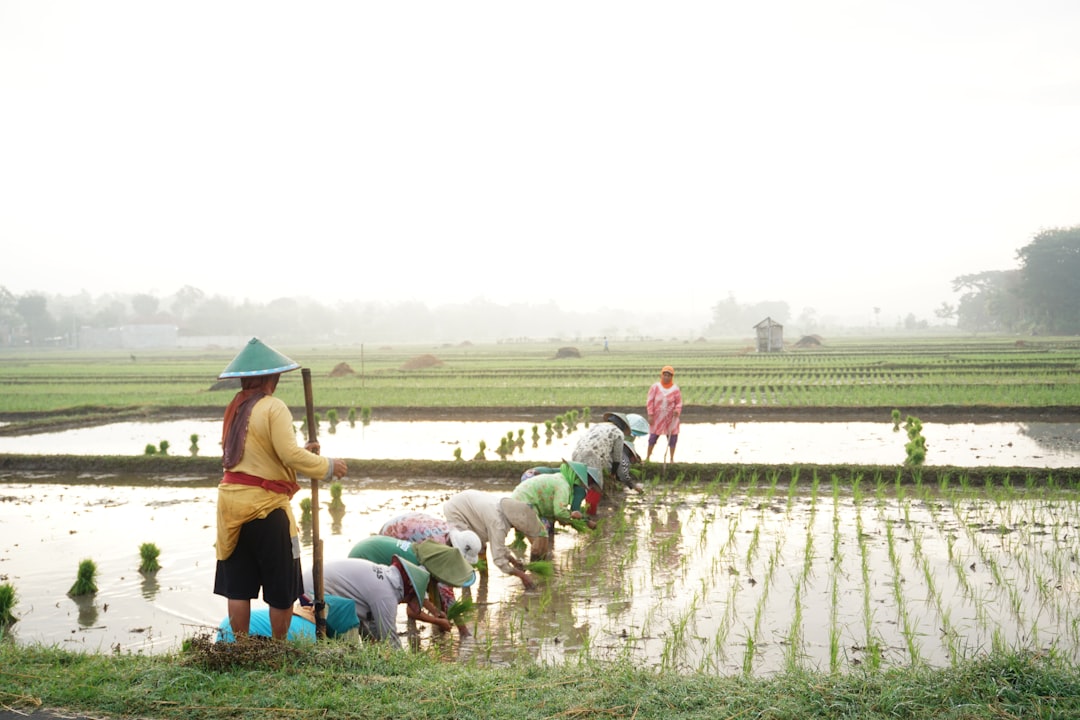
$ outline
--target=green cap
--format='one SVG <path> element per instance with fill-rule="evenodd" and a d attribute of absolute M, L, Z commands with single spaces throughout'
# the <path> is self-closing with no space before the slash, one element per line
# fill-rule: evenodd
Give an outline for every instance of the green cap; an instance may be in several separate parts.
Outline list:
<path fill-rule="evenodd" d="M 417 597 L 421 603 L 426 596 L 430 577 L 430 573 L 425 569 L 416 565 L 400 555 L 393 556 L 401 563 L 405 571 Z"/>
<path fill-rule="evenodd" d="M 264 343 L 254 336 L 248 343 L 234 358 L 220 375 L 218 379 L 259 376 L 276 374 L 298 369 L 300 365 Z"/>
<path fill-rule="evenodd" d="M 420 562 L 438 581 L 453 586 L 466 587 L 472 584 L 475 576 L 474 570 L 464 558 L 461 552 L 453 547 L 434 540 L 428 539 L 414 545 L 413 549 Z"/>

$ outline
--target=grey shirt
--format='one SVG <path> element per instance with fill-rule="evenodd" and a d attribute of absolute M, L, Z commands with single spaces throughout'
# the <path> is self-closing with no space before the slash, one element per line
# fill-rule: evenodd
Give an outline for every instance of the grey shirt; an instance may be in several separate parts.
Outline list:
<path fill-rule="evenodd" d="M 323 577 L 324 592 L 353 600 L 358 618 L 365 632 L 379 641 L 387 641 L 396 647 L 401 647 L 397 632 L 398 605 L 404 601 L 404 587 L 400 572 L 396 567 L 378 564 L 362 558 L 342 558 L 324 562 Z M 304 570 L 304 592 L 314 595 L 314 584 L 311 570 Z"/>

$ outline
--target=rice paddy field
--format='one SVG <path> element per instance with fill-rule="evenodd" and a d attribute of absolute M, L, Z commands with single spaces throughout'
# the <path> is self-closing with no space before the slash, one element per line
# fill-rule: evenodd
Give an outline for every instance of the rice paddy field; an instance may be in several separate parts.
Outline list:
<path fill-rule="evenodd" d="M 594 342 L 439 346 L 278 348 L 312 370 L 316 404 L 322 412 L 369 408 L 377 412 L 407 409 L 467 408 L 488 413 L 523 408 L 639 407 L 663 364 L 675 365 L 688 413 L 742 409 L 802 409 L 923 407 L 1024 408 L 1077 407 L 1080 403 L 1080 340 L 1073 338 L 974 338 L 964 339 L 842 341 L 817 348 L 758 354 L 744 344 L 728 342 L 662 343 L 649 342 L 616 344 L 606 353 Z M 0 418 L 103 409 L 147 412 L 192 409 L 218 413 L 232 394 L 226 389 L 212 390 L 216 378 L 238 349 L 197 351 L 150 350 L 137 352 L 15 351 L 0 353 Z M 292 406 L 304 407 L 299 373 L 286 374 L 276 393 Z M 567 347 L 579 356 L 559 356 Z"/>
<path fill-rule="evenodd" d="M 571 659 L 628 659 L 638 665 L 686 673 L 767 676 L 805 670 L 832 673 L 912 667 L 951 667 L 971 659 L 1011 652 L 1051 653 L 1080 662 L 1080 495 L 1076 468 L 968 468 L 944 464 L 931 471 L 901 461 L 892 466 L 651 463 L 640 470 L 644 494 L 616 492 L 605 500 L 601 525 L 593 534 L 561 530 L 555 543 L 555 574 L 532 592 L 494 572 L 476 590 L 475 638 L 467 644 L 425 634 L 420 645 L 449 658 L 507 665 L 523 658 L 559 664 Z M 638 410 L 661 364 L 675 365 L 688 417 L 778 419 L 814 424 L 859 414 L 886 422 L 891 410 L 988 422 L 1002 416 L 1051 418 L 1076 432 L 1080 389 L 1080 341 L 1071 338 L 849 341 L 832 346 L 760 356 L 738 343 L 643 344 L 603 350 L 580 342 L 581 357 L 555 358 L 567 343 L 481 347 L 280 349 L 313 368 L 318 411 L 426 418 L 550 417 L 566 408 Z M 233 393 L 210 388 L 234 351 L 183 355 L 161 352 L 130 354 L 18 353 L 0 356 L 0 431 L 11 436 L 119 418 L 219 413 Z M 384 468 L 362 465 L 370 477 L 382 476 L 400 496 L 360 476 L 343 490 L 349 513 L 329 535 L 332 548 L 364 535 L 395 511 L 423 508 L 436 513 L 446 495 L 472 485 L 508 493 L 523 466 L 461 461 Z M 213 524 L 192 511 L 212 500 L 214 473 L 190 458 L 162 458 L 137 481 L 162 535 L 163 555 L 162 585 L 171 573 L 166 525 Z M 66 485 L 71 498 L 88 486 L 109 487 L 110 458 L 70 461 L 24 457 L 7 464 L 1 456 L 3 496 L 27 498 L 35 481 Z M 173 488 L 184 478 L 207 492 L 180 503 L 181 522 L 152 497 L 156 478 Z M 0 580 L 20 587 L 17 547 L 0 561 Z M 303 413 L 299 379 L 281 385 L 277 394 Z M 207 593 L 190 567 L 182 585 Z M 129 459 L 116 459 L 116 476 L 131 476 Z M 186 621 L 203 612 L 198 601 L 186 604 Z M 68 608 L 65 621 L 80 633 L 79 614 Z M 0 504 L 0 514 L 31 505 L 21 501 Z M 73 513 L 105 516 L 105 509 L 79 507 Z M 197 566 L 199 551 L 182 550 Z M 56 597 L 60 608 L 71 577 Z"/>

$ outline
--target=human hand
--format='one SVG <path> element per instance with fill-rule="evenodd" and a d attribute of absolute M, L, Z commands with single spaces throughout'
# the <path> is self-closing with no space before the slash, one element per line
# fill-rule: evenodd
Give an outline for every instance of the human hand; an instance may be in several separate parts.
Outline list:
<path fill-rule="evenodd" d="M 572 512 L 571 513 L 571 518 L 574 519 L 581 519 L 582 515 L 580 511 L 574 511 Z"/>
<path fill-rule="evenodd" d="M 316 454 L 320 454 L 321 446 L 318 441 L 309 441 L 304 446 L 306 450 L 312 453 Z"/>
<path fill-rule="evenodd" d="M 336 478 L 344 478 L 347 474 L 347 464 L 343 459 L 335 458 L 333 462 L 333 476 Z"/>
<path fill-rule="evenodd" d="M 536 588 L 536 583 L 532 580 L 528 574 L 523 572 L 519 576 L 526 590 L 532 590 Z"/>

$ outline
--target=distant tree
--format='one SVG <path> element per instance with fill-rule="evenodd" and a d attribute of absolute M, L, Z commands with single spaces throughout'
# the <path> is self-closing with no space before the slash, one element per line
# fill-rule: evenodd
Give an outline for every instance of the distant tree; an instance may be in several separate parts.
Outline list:
<path fill-rule="evenodd" d="M 924 319 L 920 320 L 912 313 L 908 313 L 903 320 L 903 325 L 904 329 L 910 331 L 924 329 L 928 328 L 928 322 Z"/>
<path fill-rule="evenodd" d="M 0 285 L 0 345 L 9 345 L 14 343 L 17 331 L 25 325 L 17 310 L 17 298 L 5 287 Z"/>
<path fill-rule="evenodd" d="M 104 328 L 117 327 L 125 322 L 127 314 L 124 304 L 118 300 L 112 300 L 97 310 L 94 314 L 92 320 L 93 325 L 100 328 Z"/>
<path fill-rule="evenodd" d="M 1069 228 L 1056 228 L 1041 232 L 1027 245 L 1016 253 L 1021 263 L 1019 293 L 1023 300 L 1025 318 L 1032 329 L 1053 334 L 1080 334 L 1080 225 Z"/>
<path fill-rule="evenodd" d="M 706 331 L 708 335 L 719 336 L 741 334 L 746 333 L 745 329 L 740 329 L 740 307 L 733 294 L 729 293 L 728 297 L 712 307 L 712 320 Z"/>
<path fill-rule="evenodd" d="M 174 316 L 181 320 L 185 320 L 205 299 L 205 295 L 202 290 L 189 285 L 187 285 L 176 292 L 171 305 L 171 310 Z"/>
<path fill-rule="evenodd" d="M 786 323 L 791 315 L 788 303 L 784 301 L 764 301 L 749 305 L 740 305 L 730 293 L 728 298 L 713 306 L 713 319 L 706 331 L 707 334 L 714 336 L 745 336 L 752 333 L 752 328 L 758 323 L 768 317 L 781 324 Z"/>
<path fill-rule="evenodd" d="M 153 295 L 147 294 L 135 294 L 131 300 L 131 304 L 137 319 L 146 320 L 152 319 L 157 313 L 159 305 L 159 299 Z"/>
<path fill-rule="evenodd" d="M 16 311 L 22 319 L 27 329 L 29 338 L 33 345 L 40 345 L 48 338 L 56 335 L 56 322 L 48 310 L 48 305 L 46 297 L 40 294 L 25 294 L 16 300 Z"/>
<path fill-rule="evenodd" d="M 942 320 L 948 320 L 955 317 L 957 313 L 957 308 L 953 305 L 943 301 L 940 307 L 934 310 L 934 313 L 936 317 Z"/>
<path fill-rule="evenodd" d="M 953 280 L 953 291 L 965 293 L 961 296 L 957 309 L 957 327 L 972 332 L 1002 332 L 1014 330 L 1020 322 L 1021 316 L 1019 289 L 1020 274 L 1018 270 L 989 271 L 959 276 Z"/>

